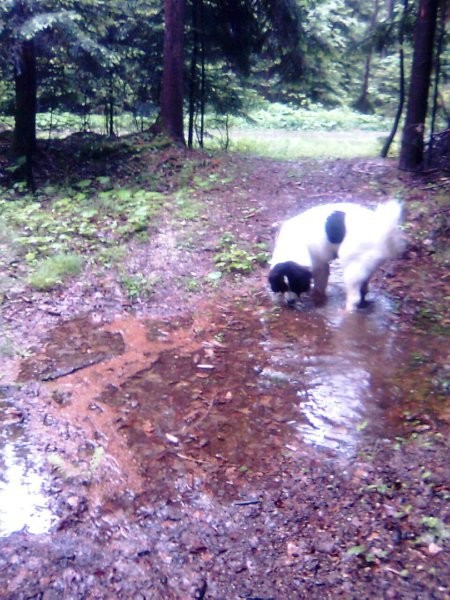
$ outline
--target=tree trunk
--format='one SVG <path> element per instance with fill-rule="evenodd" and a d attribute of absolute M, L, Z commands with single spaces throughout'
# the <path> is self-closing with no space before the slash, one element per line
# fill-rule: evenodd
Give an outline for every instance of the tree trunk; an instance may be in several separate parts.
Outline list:
<path fill-rule="evenodd" d="M 403 130 L 399 167 L 406 170 L 417 170 L 423 162 L 425 121 L 427 113 L 428 98 L 431 76 L 434 39 L 437 19 L 438 0 L 420 0 L 418 14 L 414 34 L 414 49 L 409 92 L 406 118 Z"/>
<path fill-rule="evenodd" d="M 199 46 L 199 0 L 192 0 L 192 27 L 193 35 L 191 61 L 189 88 L 189 112 L 188 135 L 188 147 L 192 149 L 193 145 L 194 124 L 196 109 L 198 90 L 197 77 Z"/>
<path fill-rule="evenodd" d="M 360 96 L 353 105 L 355 109 L 362 113 L 369 114 L 374 114 L 374 109 L 369 97 L 369 87 L 371 66 L 372 60 L 373 48 L 371 43 L 371 48 L 368 48 L 365 64 L 364 74 L 362 88 Z M 367 34 L 371 35 L 377 24 L 379 12 L 379 0 L 375 0 L 374 6 Z"/>
<path fill-rule="evenodd" d="M 404 105 L 405 93 L 404 57 L 404 36 L 405 22 L 407 17 L 408 5 L 408 0 L 403 0 L 403 13 L 399 27 L 399 69 L 400 73 L 399 80 L 399 102 L 391 131 L 385 143 L 381 152 L 381 157 L 386 159 L 390 147 L 395 137 L 403 110 Z"/>
<path fill-rule="evenodd" d="M 15 121 L 12 152 L 16 158 L 25 157 L 24 167 L 18 175 L 26 178 L 28 186 L 34 188 L 32 169 L 32 159 L 36 144 L 36 126 L 37 92 L 36 61 L 34 41 L 25 41 L 20 44 L 19 59 L 14 70 L 15 92 Z"/>
<path fill-rule="evenodd" d="M 439 7 L 438 30 L 435 59 L 434 72 L 435 70 L 434 87 L 432 97 L 432 105 L 430 121 L 428 151 L 425 160 L 427 166 L 431 166 L 433 161 L 433 145 L 437 111 L 438 105 L 439 85 L 439 81 L 441 73 L 441 57 L 444 46 L 446 31 L 446 0 L 442 0 Z"/>
<path fill-rule="evenodd" d="M 185 0 L 165 0 L 165 20 L 163 62 L 163 72 L 161 102 L 161 118 L 163 130 L 175 141 L 184 144 L 183 111 L 183 75 L 184 53 Z"/>

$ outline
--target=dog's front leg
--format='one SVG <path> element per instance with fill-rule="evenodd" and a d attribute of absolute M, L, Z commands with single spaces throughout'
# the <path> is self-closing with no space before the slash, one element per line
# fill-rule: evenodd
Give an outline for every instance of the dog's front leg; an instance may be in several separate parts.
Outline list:
<path fill-rule="evenodd" d="M 326 299 L 326 287 L 327 287 L 330 270 L 328 263 L 321 263 L 314 266 L 313 271 L 313 278 L 314 282 L 313 297 L 314 302 L 319 305 L 324 303 Z"/>

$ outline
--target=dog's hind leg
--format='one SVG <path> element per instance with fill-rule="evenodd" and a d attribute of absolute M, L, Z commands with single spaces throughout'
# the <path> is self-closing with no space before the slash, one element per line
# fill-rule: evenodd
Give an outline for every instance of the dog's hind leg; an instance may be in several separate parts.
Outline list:
<path fill-rule="evenodd" d="M 367 291 L 369 279 L 363 277 L 359 266 L 354 263 L 352 263 L 344 267 L 343 277 L 346 291 L 346 310 L 351 311 L 359 307 Z"/>
<path fill-rule="evenodd" d="M 360 287 L 360 300 L 358 304 L 358 308 L 365 308 L 368 304 L 368 303 L 365 298 L 368 292 L 369 280 L 368 278 L 367 280 L 363 281 L 363 282 Z"/>

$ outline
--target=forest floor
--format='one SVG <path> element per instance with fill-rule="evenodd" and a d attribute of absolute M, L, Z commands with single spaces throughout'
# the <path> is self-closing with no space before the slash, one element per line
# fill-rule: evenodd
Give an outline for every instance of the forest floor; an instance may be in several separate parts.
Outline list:
<path fill-rule="evenodd" d="M 209 156 L 172 148 L 79 162 L 68 148 L 49 149 L 42 154 L 36 181 L 54 184 L 68 178 L 111 177 L 117 186 L 149 173 L 167 200 L 150 227 L 148 238 L 130 238 L 123 262 L 131 273 L 147 274 L 152 284 L 148 294 L 127 294 L 118 268 L 88 264 L 81 275 L 48 292 L 38 292 L 19 281 L 3 294 L 1 326 L 22 354 L 4 359 L 0 376 L 3 433 L 0 439 L 0 460 L 5 474 L 0 482 L 0 598 L 13 600 L 29 598 L 270 600 L 344 598 L 449 598 L 450 562 L 448 353 L 448 273 L 445 252 L 449 178 L 443 174 L 414 175 L 398 171 L 393 161 L 363 159 L 286 162 L 235 155 Z M 261 255 L 262 243 L 270 250 L 278 222 L 303 208 L 325 201 L 356 201 L 369 206 L 394 196 L 404 199 L 408 246 L 403 256 L 379 271 L 374 282 L 375 308 L 346 317 L 340 283 L 332 281 L 328 305 L 318 310 L 307 299 L 294 310 L 274 305 L 266 287 L 267 267 Z M 180 175 L 188 173 L 189 195 L 178 195 Z"/>

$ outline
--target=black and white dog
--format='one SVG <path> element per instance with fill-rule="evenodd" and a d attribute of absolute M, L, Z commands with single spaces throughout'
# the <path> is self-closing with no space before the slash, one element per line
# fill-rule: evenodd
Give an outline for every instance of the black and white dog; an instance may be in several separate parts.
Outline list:
<path fill-rule="evenodd" d="M 271 289 L 274 293 L 283 294 L 289 304 L 295 303 L 301 293 L 309 291 L 313 279 L 315 300 L 324 300 L 329 274 L 329 262 L 338 257 L 343 270 L 343 276 L 346 292 L 346 309 L 350 311 L 357 307 L 365 307 L 369 280 L 379 266 L 387 260 L 397 257 L 405 247 L 400 227 L 402 208 L 398 201 L 392 200 L 380 205 L 374 210 L 350 203 L 335 203 L 313 207 L 283 223 L 278 234 L 270 264 L 271 268 L 268 277 Z"/>

